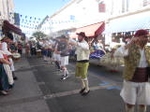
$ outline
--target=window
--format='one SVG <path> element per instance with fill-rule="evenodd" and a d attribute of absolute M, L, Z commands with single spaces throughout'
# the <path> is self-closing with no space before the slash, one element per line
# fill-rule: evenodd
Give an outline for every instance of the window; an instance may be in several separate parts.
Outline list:
<path fill-rule="evenodd" d="M 143 0 L 143 6 L 146 6 L 150 4 L 150 0 Z"/>
<path fill-rule="evenodd" d="M 99 12 L 105 12 L 105 3 L 103 1 L 99 3 Z"/>

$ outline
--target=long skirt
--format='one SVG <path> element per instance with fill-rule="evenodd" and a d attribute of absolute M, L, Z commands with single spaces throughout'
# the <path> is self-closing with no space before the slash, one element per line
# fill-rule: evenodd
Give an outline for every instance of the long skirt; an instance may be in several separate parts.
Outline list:
<path fill-rule="evenodd" d="M 0 64 L 0 90 L 8 90 L 9 88 L 9 84 L 7 75 L 4 69 L 3 64 Z"/>
<path fill-rule="evenodd" d="M 3 64 L 5 72 L 6 72 L 8 79 L 9 84 L 11 85 L 15 84 L 14 83 L 12 72 L 9 65 L 7 64 Z"/>

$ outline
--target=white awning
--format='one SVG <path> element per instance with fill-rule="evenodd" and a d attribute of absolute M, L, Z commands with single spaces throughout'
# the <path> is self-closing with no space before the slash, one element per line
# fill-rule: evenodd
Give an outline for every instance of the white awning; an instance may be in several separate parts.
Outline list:
<path fill-rule="evenodd" d="M 134 14 L 132 15 L 119 18 L 114 19 L 109 21 L 109 22 L 106 26 L 104 34 L 105 33 L 109 33 L 122 32 L 135 31 L 139 29 L 150 29 L 150 11 L 146 11 L 148 12 L 142 12 L 138 14 Z"/>

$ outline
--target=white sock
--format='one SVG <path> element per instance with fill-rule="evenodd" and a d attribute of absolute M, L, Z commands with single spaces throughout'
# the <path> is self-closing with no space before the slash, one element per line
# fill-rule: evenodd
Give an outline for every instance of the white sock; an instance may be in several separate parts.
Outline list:
<path fill-rule="evenodd" d="M 63 69 L 63 76 L 66 76 L 66 71 L 67 70 Z"/>
<path fill-rule="evenodd" d="M 43 56 L 44 60 L 45 62 L 46 60 L 46 56 Z"/>
<path fill-rule="evenodd" d="M 85 89 L 86 92 L 89 91 L 89 83 L 87 79 L 84 79 Z"/>
<path fill-rule="evenodd" d="M 69 72 L 66 68 L 66 74 L 69 75 Z"/>
<path fill-rule="evenodd" d="M 85 86 L 84 79 L 81 79 L 81 83 L 82 89 L 86 87 Z"/>
<path fill-rule="evenodd" d="M 138 106 L 138 112 L 146 112 L 146 108 L 147 109 L 145 105 L 144 107 Z"/>
<path fill-rule="evenodd" d="M 134 112 L 134 106 L 130 108 L 126 107 L 128 106 L 126 104 L 125 109 L 126 111 L 124 112 Z"/>
<path fill-rule="evenodd" d="M 63 69 L 63 75 L 66 76 L 70 73 L 68 71 L 65 67 L 65 69 Z"/>

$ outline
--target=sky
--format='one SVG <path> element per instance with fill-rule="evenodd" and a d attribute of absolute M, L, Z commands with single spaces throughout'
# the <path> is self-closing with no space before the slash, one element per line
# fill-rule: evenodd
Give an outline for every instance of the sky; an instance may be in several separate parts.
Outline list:
<path fill-rule="evenodd" d="M 19 13 L 20 17 L 20 27 L 24 33 L 28 36 L 31 36 L 34 30 L 37 26 L 46 16 L 50 16 L 52 15 L 59 10 L 70 1 L 72 0 L 14 0 L 14 9 L 15 7 L 14 11 L 15 13 Z"/>
<path fill-rule="evenodd" d="M 72 0 L 14 0 L 15 10 L 15 12 L 21 14 L 19 15 L 26 16 L 40 18 L 42 19 L 48 15 L 49 16 L 50 16 L 60 9 L 61 8 L 70 1 Z"/>

